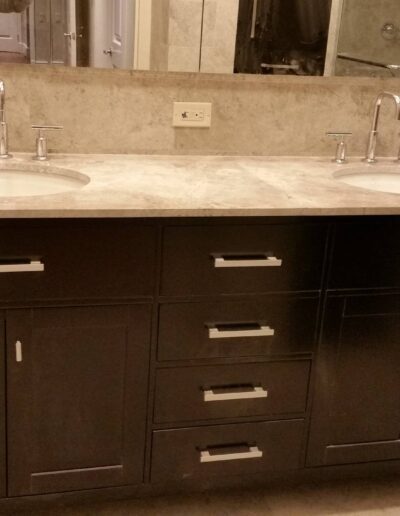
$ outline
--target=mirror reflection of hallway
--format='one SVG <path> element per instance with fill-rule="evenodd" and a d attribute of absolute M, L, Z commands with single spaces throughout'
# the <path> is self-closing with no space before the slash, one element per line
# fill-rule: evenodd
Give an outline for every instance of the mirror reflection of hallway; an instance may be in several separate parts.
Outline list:
<path fill-rule="evenodd" d="M 28 31 L 27 22 L 27 15 L 25 11 L 24 13 L 0 13 L 0 63 L 29 63 Z"/>

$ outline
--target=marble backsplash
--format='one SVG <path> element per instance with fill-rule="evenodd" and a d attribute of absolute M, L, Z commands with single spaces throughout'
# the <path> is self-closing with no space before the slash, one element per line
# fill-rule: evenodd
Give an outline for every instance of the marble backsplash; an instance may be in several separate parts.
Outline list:
<path fill-rule="evenodd" d="M 384 89 L 400 94 L 400 79 L 369 78 L 262 76 L 193 74 L 118 71 L 22 65 L 0 65 L 0 78 L 5 81 L 7 90 L 6 112 L 9 125 L 10 151 L 33 151 L 35 138 L 30 124 L 62 124 L 64 131 L 49 133 L 49 149 L 55 152 L 78 153 L 197 154 L 247 155 L 329 156 L 334 154 L 335 143 L 325 136 L 325 131 L 352 131 L 353 135 L 349 142 L 349 152 L 353 155 L 363 155 L 365 149 L 375 96 Z M 174 101 L 213 102 L 212 125 L 210 129 L 172 128 L 172 109 Z M 394 107 L 388 102 L 382 109 L 382 129 L 378 154 L 390 156 L 398 153 L 400 122 L 395 122 Z"/>

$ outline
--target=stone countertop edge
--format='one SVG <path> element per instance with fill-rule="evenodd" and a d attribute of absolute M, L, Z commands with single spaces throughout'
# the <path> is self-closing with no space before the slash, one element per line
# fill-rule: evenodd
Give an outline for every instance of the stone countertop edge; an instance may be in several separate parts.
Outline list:
<path fill-rule="evenodd" d="M 324 216 L 400 215 L 400 195 L 376 192 L 346 185 L 334 178 L 334 172 L 360 167 L 366 170 L 373 170 L 374 165 L 361 164 L 361 158 L 353 158 L 347 165 L 337 165 L 325 157 L 263 157 L 110 155 L 77 155 L 55 154 L 45 164 L 33 164 L 29 154 L 16 154 L 12 159 L 0 163 L 0 172 L 9 166 L 15 169 L 21 166 L 38 173 L 48 173 L 57 168 L 86 175 L 90 180 L 89 184 L 70 192 L 42 196 L 20 197 L 0 197 L 0 219 L 41 218 L 158 218 Z M 386 157 L 380 163 L 400 174 L 400 163 Z"/>

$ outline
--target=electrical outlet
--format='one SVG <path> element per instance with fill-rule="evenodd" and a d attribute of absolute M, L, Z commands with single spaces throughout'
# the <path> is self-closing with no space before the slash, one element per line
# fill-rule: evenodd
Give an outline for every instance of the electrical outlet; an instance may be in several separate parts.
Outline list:
<path fill-rule="evenodd" d="M 212 103 L 179 102 L 174 102 L 173 117 L 173 127 L 189 127 L 206 128 L 211 126 L 211 117 Z"/>

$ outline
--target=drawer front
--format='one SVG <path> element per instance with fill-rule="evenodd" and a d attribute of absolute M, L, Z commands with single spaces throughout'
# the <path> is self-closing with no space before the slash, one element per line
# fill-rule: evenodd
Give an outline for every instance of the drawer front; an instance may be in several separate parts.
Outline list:
<path fill-rule="evenodd" d="M 86 298 L 121 299 L 136 296 L 152 295 L 155 260 L 155 230 L 151 227 L 136 226 L 122 221 L 114 222 L 104 221 L 91 223 L 82 221 L 50 223 L 1 227 L 0 264 L 0 299 L 4 301 L 22 300 L 27 301 Z"/>
<path fill-rule="evenodd" d="M 304 424 L 303 420 L 292 420 L 243 424 L 210 426 L 199 428 L 159 431 L 153 433 L 152 461 L 151 470 L 151 482 L 158 482 L 174 480 L 192 479 L 231 475 L 245 475 L 276 471 L 298 469 L 301 464 L 301 451 L 303 438 Z"/>
<path fill-rule="evenodd" d="M 388 220 L 338 224 L 336 231 L 335 241 L 331 272 L 329 282 L 329 288 L 335 289 L 346 288 L 367 288 L 400 287 L 400 222 L 398 218 Z"/>
<path fill-rule="evenodd" d="M 271 417 L 303 414 L 306 409 L 310 370 L 310 361 L 283 361 L 264 363 L 209 366 L 161 369 L 157 370 L 156 385 L 156 396 L 154 417 L 155 423 L 170 423 L 200 421 L 216 419 L 260 416 Z"/>
<path fill-rule="evenodd" d="M 297 298 L 275 295 L 267 299 L 263 298 L 249 299 L 245 301 L 226 301 L 202 303 L 177 303 L 165 304 L 160 306 L 158 357 L 159 361 L 225 357 L 265 356 L 276 354 L 313 352 L 318 306 L 318 298 Z"/>
<path fill-rule="evenodd" d="M 252 293 L 275 291 L 287 291 L 316 290 L 320 289 L 326 236 L 326 227 L 321 225 L 312 225 L 287 224 L 282 225 L 229 226 L 213 227 L 170 227 L 165 230 L 163 250 L 163 269 L 161 291 L 163 295 L 178 295 Z"/>

